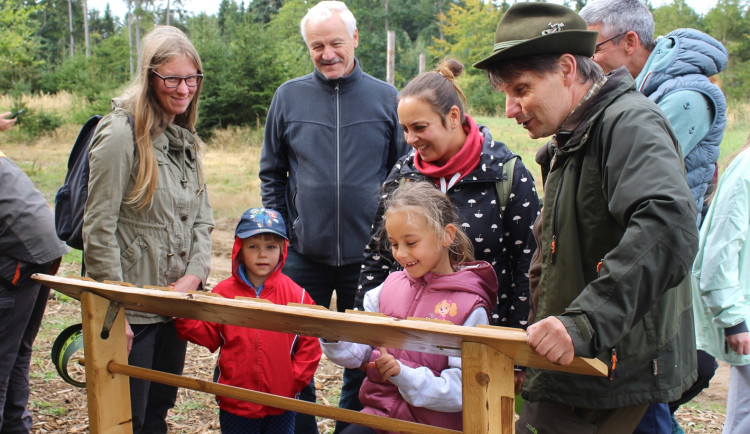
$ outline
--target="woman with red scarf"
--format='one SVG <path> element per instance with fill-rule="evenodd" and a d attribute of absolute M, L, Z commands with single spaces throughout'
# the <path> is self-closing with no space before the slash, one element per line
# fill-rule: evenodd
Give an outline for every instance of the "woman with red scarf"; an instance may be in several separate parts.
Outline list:
<path fill-rule="evenodd" d="M 461 220 L 463 228 L 473 242 L 476 258 L 491 263 L 497 274 L 499 284 L 497 309 L 493 314 L 493 325 L 526 329 L 529 310 L 528 268 L 536 244 L 531 229 L 540 209 L 533 178 L 518 156 L 510 151 L 503 143 L 493 140 L 488 128 L 477 124 L 464 110 L 465 96 L 454 80 L 463 71 L 463 65 L 449 58 L 435 70 L 421 74 L 408 83 L 399 94 L 398 115 L 407 143 L 414 149 L 396 163 L 384 184 L 370 242 L 367 246 L 354 307 L 361 310 L 364 293 L 382 283 L 390 272 L 399 268 L 379 238 L 383 200 L 399 185 L 410 180 L 430 180 L 450 197 Z M 499 196 L 498 182 L 511 182 L 511 191 L 506 204 Z M 503 167 L 505 163 L 514 164 L 511 180 L 503 178 Z"/>

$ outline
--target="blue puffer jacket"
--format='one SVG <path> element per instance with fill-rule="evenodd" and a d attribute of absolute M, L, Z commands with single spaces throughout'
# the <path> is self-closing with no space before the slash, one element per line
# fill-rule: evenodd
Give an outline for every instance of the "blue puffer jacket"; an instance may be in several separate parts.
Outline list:
<path fill-rule="evenodd" d="M 699 211 L 698 222 L 702 219 L 700 214 L 708 184 L 712 181 L 720 151 L 719 147 L 726 124 L 726 100 L 720 89 L 707 78 L 724 70 L 728 61 L 728 52 L 722 44 L 711 36 L 693 29 L 678 29 L 659 39 L 646 64 L 636 80 L 636 84 L 641 92 L 659 105 L 671 122 L 679 138 L 685 137 L 682 133 L 692 134 L 694 130 L 707 131 L 695 146 L 685 151 L 685 164 L 687 180 Z M 708 103 L 711 112 L 709 117 L 697 110 L 690 110 L 689 102 L 679 103 L 679 97 L 675 100 L 676 92 L 683 92 L 687 101 L 691 93 L 697 92 L 703 95 Z M 686 116 L 695 120 L 686 126 L 687 132 L 678 131 L 677 125 L 686 125 L 685 121 Z M 665 103 L 666 97 L 673 97 L 669 103 Z M 681 143 L 683 151 L 688 144 Z"/>

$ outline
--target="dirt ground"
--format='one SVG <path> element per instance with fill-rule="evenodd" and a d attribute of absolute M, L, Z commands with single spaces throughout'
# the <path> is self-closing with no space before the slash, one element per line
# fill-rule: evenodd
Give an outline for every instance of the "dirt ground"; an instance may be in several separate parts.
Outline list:
<path fill-rule="evenodd" d="M 88 433 L 88 419 L 86 394 L 84 389 L 73 387 L 61 380 L 52 364 L 50 354 L 52 343 L 61 330 L 71 324 L 80 322 L 80 309 L 77 301 L 53 296 L 49 301 L 43 325 L 35 344 L 32 363 L 30 409 L 34 422 L 32 433 Z M 691 402 L 678 410 L 675 416 L 686 433 L 720 433 L 725 419 L 724 411 L 729 381 L 729 370 L 727 365 L 721 364 L 709 387 Z M 219 433 L 218 408 L 212 395 L 188 390 L 180 389 L 175 407 L 170 413 L 168 420 L 170 432 L 179 433 Z M 217 253 L 212 259 L 212 271 L 208 282 L 210 288 L 230 274 L 230 258 L 236 220 L 223 219 L 216 222 L 216 227 L 213 233 L 213 251 Z M 315 375 L 318 403 L 337 406 L 341 382 L 341 369 L 323 357 Z M 211 380 L 216 357 L 204 348 L 189 343 L 184 374 L 207 381 Z M 318 424 L 321 434 L 333 432 L 334 420 L 318 418 Z M 61 275 L 78 272 L 73 265 L 59 271 Z M 82 369 L 71 364 L 70 369 L 79 371 L 77 376 L 82 377 Z"/>

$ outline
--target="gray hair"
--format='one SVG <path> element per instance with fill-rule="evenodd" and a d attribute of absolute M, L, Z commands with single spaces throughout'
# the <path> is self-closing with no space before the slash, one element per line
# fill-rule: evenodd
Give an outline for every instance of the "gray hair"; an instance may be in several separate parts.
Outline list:
<path fill-rule="evenodd" d="M 562 55 L 558 54 L 545 54 L 513 59 L 488 67 L 487 71 L 490 84 L 496 89 L 500 89 L 505 84 L 518 77 L 525 72 L 531 72 L 537 75 L 542 76 L 557 71 L 559 67 L 559 60 Z M 577 67 L 576 71 L 577 78 L 583 82 L 595 83 L 604 77 L 604 73 L 601 67 L 590 57 L 582 55 L 573 55 L 576 61 Z"/>
<path fill-rule="evenodd" d="M 307 14 L 302 18 L 300 25 L 300 29 L 303 39 L 307 44 L 306 24 L 311 20 L 326 20 L 332 16 L 335 11 L 339 16 L 345 25 L 349 36 L 353 38 L 356 28 L 356 19 L 346 5 L 346 4 L 340 1 L 326 0 L 318 3 L 308 10 Z"/>
<path fill-rule="evenodd" d="M 622 34 L 632 30 L 638 35 L 642 44 L 647 50 L 652 51 L 655 45 L 654 36 L 654 22 L 653 17 L 647 6 L 639 0 L 596 0 L 586 5 L 579 13 L 588 25 L 600 25 L 602 36 L 607 38 Z M 613 41 L 618 44 L 622 37 L 617 37 Z"/>

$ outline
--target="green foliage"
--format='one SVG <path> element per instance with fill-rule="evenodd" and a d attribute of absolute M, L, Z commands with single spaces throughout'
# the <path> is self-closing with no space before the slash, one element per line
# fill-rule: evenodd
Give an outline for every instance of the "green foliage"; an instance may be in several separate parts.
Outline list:
<path fill-rule="evenodd" d="M 187 16 L 183 0 L 172 0 L 170 9 L 171 24 L 186 31 L 202 56 L 206 78 L 201 99 L 198 130 L 207 138 L 212 128 L 234 125 L 254 125 L 261 123 L 276 88 L 285 81 L 312 72 L 312 63 L 299 31 L 299 22 L 315 0 L 222 0 L 217 15 Z M 36 92 L 51 93 L 69 91 L 86 100 L 86 105 L 71 108 L 66 117 L 79 124 L 93 114 L 109 112 L 111 100 L 130 82 L 131 57 L 127 21 L 113 17 L 110 9 L 89 11 L 90 57 L 84 56 L 83 0 L 72 0 L 74 48 L 70 46 L 68 0 L 40 0 L 31 2 L 6 1 L 0 10 L 0 91 L 16 96 Z M 497 23 L 512 2 L 501 0 L 345 0 L 357 19 L 360 38 L 356 53 L 364 71 L 380 79 L 386 79 L 387 30 L 396 33 L 396 59 L 395 84 L 399 89 L 418 73 L 420 54 L 426 54 L 425 66 L 428 70 L 447 57 L 458 59 L 465 67 L 460 83 L 467 96 L 472 113 L 499 114 L 503 112 L 504 95 L 490 89 L 484 72 L 471 66 L 490 52 Z M 718 78 L 728 99 L 744 99 L 750 91 L 750 19 L 747 0 L 719 0 L 713 9 L 701 16 L 688 6 L 686 0 L 673 0 L 668 4 L 653 9 L 657 36 L 682 27 L 692 27 L 706 32 L 722 42 L 730 52 L 730 65 Z M 133 0 L 133 21 L 140 24 L 131 28 L 134 43 L 157 23 L 164 23 L 164 3 L 147 0 Z M 35 125 L 22 134 L 32 137 L 53 126 L 55 120 L 40 113 Z M 564 4 L 579 11 L 586 0 L 564 0 Z M 19 127 L 13 134 L 22 135 Z"/>
<path fill-rule="evenodd" d="M 201 98 L 201 110 L 198 128 L 205 136 L 211 128 L 254 123 L 257 117 L 263 116 L 277 86 L 283 81 L 279 69 L 269 67 L 273 62 L 274 50 L 269 50 L 275 43 L 273 35 L 265 31 L 265 25 L 251 21 L 251 16 L 245 15 L 243 19 L 234 23 L 230 21 L 225 22 L 226 27 L 222 39 L 216 18 L 208 18 L 197 26 L 201 37 L 193 39 L 202 57 L 207 74 Z M 231 41 L 226 40 L 229 35 L 233 35 Z"/>
<path fill-rule="evenodd" d="M 441 23 L 440 27 L 445 39 L 434 39 L 430 52 L 433 58 L 440 59 L 448 57 L 457 59 L 464 64 L 464 72 L 461 77 L 461 86 L 473 111 L 492 115 L 504 112 L 504 97 L 489 86 L 485 72 L 472 67 L 472 64 L 487 56 L 493 44 L 495 30 L 502 15 L 503 11 L 491 4 L 476 0 L 467 0 L 464 5 L 453 4 L 444 16 L 439 17 Z"/>
<path fill-rule="evenodd" d="M 18 102 L 11 110 L 14 112 L 22 109 L 25 111 L 18 117 L 13 129 L 10 130 L 10 134 L 13 139 L 25 141 L 28 143 L 34 141 L 43 134 L 51 133 L 62 124 L 62 119 L 57 114 L 40 110 L 38 111 L 28 107 L 22 102 Z"/>
<path fill-rule="evenodd" d="M 661 35 L 665 35 L 674 30 L 680 28 L 691 28 L 700 29 L 700 17 L 695 11 L 686 4 L 685 0 L 674 0 L 671 4 L 662 6 L 652 11 L 654 17 L 655 27 L 655 37 Z"/>
<path fill-rule="evenodd" d="M 33 16 L 38 10 L 38 6 L 27 6 L 20 3 L 10 2 L 4 2 L 0 10 L 0 60 L 0 90 L 6 91 L 12 88 L 15 83 L 22 81 L 38 67 L 40 63 L 36 56 L 40 46 L 39 39 L 36 35 L 38 24 L 34 21 Z"/>
<path fill-rule="evenodd" d="M 505 109 L 505 95 L 497 90 L 492 89 L 485 73 L 481 74 L 467 74 L 459 79 L 458 84 L 464 92 L 468 102 L 467 112 L 479 114 L 490 116 L 500 116 L 504 115 Z"/>

